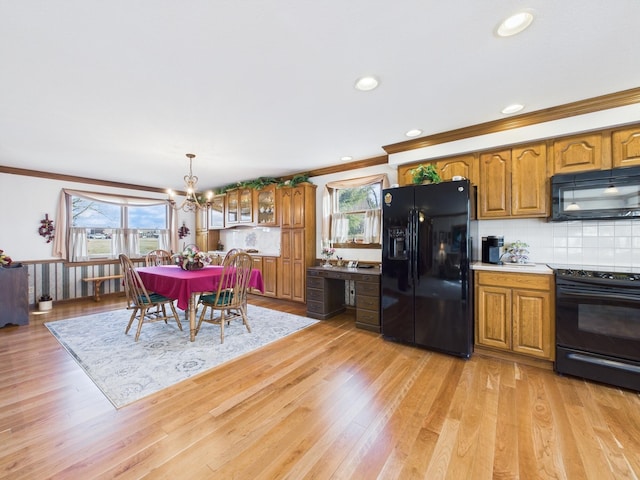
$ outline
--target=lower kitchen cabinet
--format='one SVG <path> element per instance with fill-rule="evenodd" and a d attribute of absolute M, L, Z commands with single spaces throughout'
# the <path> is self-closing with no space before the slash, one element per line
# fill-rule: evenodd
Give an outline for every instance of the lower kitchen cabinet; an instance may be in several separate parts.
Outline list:
<path fill-rule="evenodd" d="M 554 275 L 506 273 L 489 271 L 475 271 L 475 302 L 476 306 L 475 341 L 477 346 L 520 354 L 553 361 L 555 356 L 555 333 L 553 285 Z"/>
<path fill-rule="evenodd" d="M 262 268 L 264 291 L 263 295 L 270 297 L 276 297 L 277 295 L 276 287 L 277 283 L 277 257 L 263 257 Z"/>

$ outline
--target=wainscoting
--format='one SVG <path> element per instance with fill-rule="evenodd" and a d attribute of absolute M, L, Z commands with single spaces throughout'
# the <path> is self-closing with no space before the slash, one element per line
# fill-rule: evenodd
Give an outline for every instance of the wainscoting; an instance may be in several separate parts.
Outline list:
<path fill-rule="evenodd" d="M 92 264 L 66 264 L 62 261 L 48 261 L 46 262 L 23 262 L 28 268 L 29 280 L 29 304 L 33 306 L 37 304 L 38 298 L 43 294 L 50 294 L 54 302 L 87 297 L 93 297 L 93 283 L 82 282 L 83 278 L 121 274 L 120 262 Z M 113 293 L 124 292 L 121 279 L 116 279 L 104 281 L 101 287 L 101 295 Z M 144 259 L 134 260 L 136 266 L 144 266 Z"/>

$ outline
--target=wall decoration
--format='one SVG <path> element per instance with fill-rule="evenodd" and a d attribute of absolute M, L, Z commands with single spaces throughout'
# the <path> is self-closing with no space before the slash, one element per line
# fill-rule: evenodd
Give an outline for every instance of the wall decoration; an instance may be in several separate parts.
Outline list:
<path fill-rule="evenodd" d="M 184 222 L 183 221 L 183 225 L 178 229 L 178 234 L 180 239 L 182 239 L 190 234 L 190 231 Z"/>
<path fill-rule="evenodd" d="M 45 218 L 40 221 L 41 225 L 38 230 L 39 235 L 45 238 L 47 243 L 53 242 L 54 237 L 54 231 L 55 229 L 53 225 L 53 220 L 48 219 L 48 214 L 45 214 Z"/>

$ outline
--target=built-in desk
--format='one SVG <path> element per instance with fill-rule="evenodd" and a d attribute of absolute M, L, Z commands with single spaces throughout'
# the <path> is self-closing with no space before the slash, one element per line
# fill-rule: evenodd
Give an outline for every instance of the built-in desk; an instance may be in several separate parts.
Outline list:
<path fill-rule="evenodd" d="M 344 280 L 354 281 L 355 287 L 356 327 L 373 331 L 380 332 L 380 269 L 375 267 L 371 269 L 338 267 L 327 268 L 319 266 L 307 268 L 307 283 L 306 287 L 307 317 L 325 320 L 346 310 Z"/>

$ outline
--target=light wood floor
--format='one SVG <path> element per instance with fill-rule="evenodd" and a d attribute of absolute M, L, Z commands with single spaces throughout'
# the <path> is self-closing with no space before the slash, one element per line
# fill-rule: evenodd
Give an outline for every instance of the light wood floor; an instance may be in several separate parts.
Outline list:
<path fill-rule="evenodd" d="M 640 477 L 640 394 L 556 375 L 547 370 L 474 355 L 469 361 L 384 341 L 379 335 L 354 328 L 353 316 L 345 314 L 304 330 L 251 354 L 116 411 L 48 331 L 42 322 L 122 307 L 122 298 L 109 297 L 98 304 L 91 301 L 56 306 L 46 315 L 32 315 L 30 326 L 0 328 L 0 478 L 23 479 L 65 478 L 270 479 L 290 478 L 385 479 L 435 478 L 466 479 L 619 479 Z M 252 297 L 251 303 L 304 315 L 304 306 Z"/>

